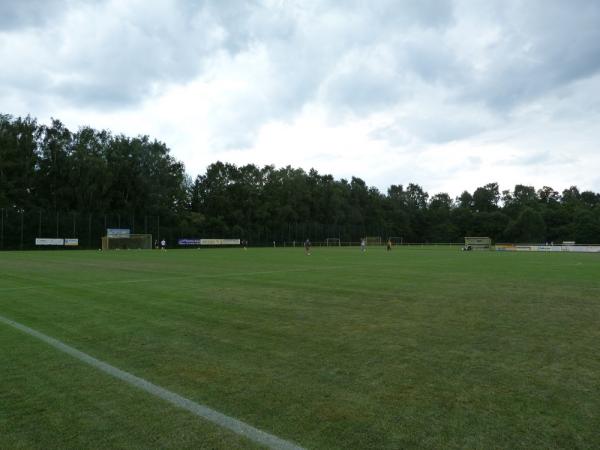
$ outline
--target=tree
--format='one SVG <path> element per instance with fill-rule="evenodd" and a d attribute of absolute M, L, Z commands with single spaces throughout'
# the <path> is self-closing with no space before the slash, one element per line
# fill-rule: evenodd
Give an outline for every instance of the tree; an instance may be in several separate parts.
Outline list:
<path fill-rule="evenodd" d="M 506 230 L 506 235 L 515 242 L 526 243 L 541 243 L 546 241 L 546 227 L 542 215 L 537 211 L 526 206 L 520 213 L 515 221 L 511 221 Z"/>
<path fill-rule="evenodd" d="M 456 203 L 457 203 L 459 208 L 472 208 L 474 205 L 473 200 L 473 196 L 467 191 L 463 191 L 461 195 L 456 199 Z"/>
<path fill-rule="evenodd" d="M 488 212 L 497 209 L 497 205 L 500 198 L 499 188 L 498 183 L 489 183 L 484 186 L 476 189 L 473 195 L 473 208 L 477 211 L 483 211 Z"/>
<path fill-rule="evenodd" d="M 37 145 L 38 127 L 36 121 L 28 116 L 24 119 L 19 118 L 15 120 L 9 115 L 0 115 L 0 207 L 27 208 L 31 207 L 35 202 L 34 191 L 33 193 L 36 167 L 38 163 Z"/>

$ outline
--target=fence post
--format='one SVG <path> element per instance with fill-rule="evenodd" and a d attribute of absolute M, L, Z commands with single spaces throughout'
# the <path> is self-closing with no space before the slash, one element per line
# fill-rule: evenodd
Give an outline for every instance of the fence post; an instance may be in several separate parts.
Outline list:
<path fill-rule="evenodd" d="M 21 209 L 21 228 L 20 245 L 20 249 L 23 250 L 24 231 L 24 211 L 25 210 Z"/>
<path fill-rule="evenodd" d="M 91 234 L 91 229 L 92 215 L 93 214 L 89 213 L 88 224 L 88 248 L 90 249 L 92 248 L 91 243 L 92 239 Z"/>
<path fill-rule="evenodd" d="M 38 237 L 42 238 L 42 211 L 40 208 L 39 213 L 38 231 Z"/>
<path fill-rule="evenodd" d="M 56 238 L 59 238 L 59 213 L 57 210 L 56 215 Z"/>
<path fill-rule="evenodd" d="M 4 249 L 4 208 L 1 209 L 0 230 L 0 249 Z"/>

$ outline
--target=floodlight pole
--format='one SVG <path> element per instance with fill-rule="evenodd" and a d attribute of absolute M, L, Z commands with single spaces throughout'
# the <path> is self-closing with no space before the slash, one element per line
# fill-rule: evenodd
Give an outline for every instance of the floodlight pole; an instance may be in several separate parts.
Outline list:
<path fill-rule="evenodd" d="M 21 225 L 20 248 L 22 251 L 23 247 L 24 231 L 24 211 L 25 210 L 21 209 Z"/>
<path fill-rule="evenodd" d="M 0 224 L 0 249 L 4 249 L 4 208 L 1 209 Z"/>

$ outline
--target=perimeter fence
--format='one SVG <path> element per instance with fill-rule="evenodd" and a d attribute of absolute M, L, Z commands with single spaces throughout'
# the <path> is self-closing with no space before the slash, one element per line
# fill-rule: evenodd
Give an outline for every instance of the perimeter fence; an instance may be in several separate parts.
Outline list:
<path fill-rule="evenodd" d="M 338 240 L 340 246 L 359 245 L 360 239 L 366 236 L 379 236 L 383 245 L 390 236 L 401 236 L 401 231 L 392 226 L 344 224 L 325 224 L 314 222 L 299 222 L 280 224 L 242 224 L 227 226 L 214 219 L 199 220 L 191 215 L 163 215 L 120 212 L 86 212 L 33 209 L 29 210 L 10 208 L 0 208 L 0 250 L 21 250 L 36 249 L 36 238 L 55 239 L 78 239 L 78 248 L 91 249 L 101 248 L 101 239 L 109 228 L 129 229 L 132 234 L 151 234 L 153 241 L 166 240 L 169 247 L 174 248 L 180 239 L 221 238 L 239 238 L 250 246 L 288 247 L 293 246 L 302 246 L 305 239 L 309 238 L 315 246 L 334 246 L 332 239 Z M 427 243 L 412 243 L 405 238 L 401 246 L 420 245 L 427 245 Z M 435 244 L 439 246 L 460 244 Z"/>

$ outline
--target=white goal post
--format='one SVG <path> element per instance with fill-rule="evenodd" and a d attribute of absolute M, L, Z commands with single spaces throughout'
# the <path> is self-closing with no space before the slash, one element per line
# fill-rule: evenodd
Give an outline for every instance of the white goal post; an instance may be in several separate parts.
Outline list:
<path fill-rule="evenodd" d="M 341 242 L 339 238 L 326 238 L 325 241 L 327 247 L 332 246 L 341 246 Z"/>

